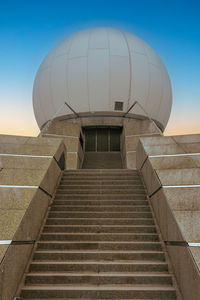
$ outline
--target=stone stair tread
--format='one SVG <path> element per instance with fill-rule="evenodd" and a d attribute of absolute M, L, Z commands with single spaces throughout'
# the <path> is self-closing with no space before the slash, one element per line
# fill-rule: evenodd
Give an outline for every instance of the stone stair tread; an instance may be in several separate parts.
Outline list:
<path fill-rule="evenodd" d="M 81 207 L 84 202 L 88 202 L 87 206 L 90 203 L 94 205 L 93 203 L 95 203 L 96 206 L 103 206 L 105 205 L 110 206 L 114 205 L 115 206 L 121 206 L 123 202 L 123 206 L 128 206 L 133 205 L 131 206 L 140 205 L 142 204 L 137 204 L 141 202 L 141 201 L 145 203 L 145 205 L 143 203 L 143 206 L 149 205 L 147 200 L 111 200 L 76 200 L 78 199 L 72 200 L 64 200 L 55 198 L 54 203 L 55 204 L 51 204 L 51 206 L 58 205 L 67 205 L 77 206 L 81 205 Z M 107 203 L 111 202 L 115 202 L 115 204 L 104 204 L 105 202 Z M 61 202 L 62 202 L 62 204 L 58 204 Z M 71 202 L 72 204 L 67 204 Z M 129 202 L 127 205 L 126 202 Z M 79 203 L 81 204 L 76 204 Z"/>
<path fill-rule="evenodd" d="M 94 176 L 102 179 L 107 178 L 116 178 L 116 180 L 126 180 L 128 177 L 128 180 L 132 180 L 130 178 L 136 179 L 140 181 L 141 181 L 141 177 L 135 174 L 124 174 L 118 175 L 120 174 L 115 174 L 107 173 L 107 175 L 101 174 L 89 174 L 91 175 L 83 174 L 78 174 L 74 176 L 71 174 L 63 174 L 63 176 L 61 180 L 65 180 L 69 178 L 71 178 L 71 180 L 75 180 L 80 178 L 82 180 L 86 180 L 86 179 L 94 177 Z"/>
<path fill-rule="evenodd" d="M 129 254 L 141 253 L 141 254 L 145 252 L 145 254 L 150 253 L 155 253 L 159 254 L 162 253 L 162 254 L 166 252 L 162 251 L 155 250 L 157 251 L 149 250 L 146 251 L 142 250 L 114 250 L 110 251 L 106 250 L 100 250 L 96 251 L 92 250 L 72 250 L 53 250 L 36 250 L 35 253 L 68 253 L 93 253 L 97 254 L 104 253 L 102 254 L 108 253 L 110 254 L 115 253 L 119 254 L 120 253 L 131 253 Z"/>
<path fill-rule="evenodd" d="M 69 228 L 67 227 L 84 228 L 90 228 L 92 227 L 101 229 L 102 228 L 111 228 L 109 227 L 114 228 L 156 228 L 156 226 L 152 225 L 122 225 L 118 226 L 120 225 L 45 225 L 45 227 L 50 227 L 54 228 L 57 227 L 61 227 L 65 228 L 65 227 Z"/>
<path fill-rule="evenodd" d="M 135 193 L 127 194 L 123 195 L 125 194 L 121 195 L 117 194 L 113 194 L 107 193 L 109 194 L 103 194 L 104 198 L 106 196 L 114 196 L 112 197 L 118 196 L 122 197 L 123 196 L 134 196 L 139 195 L 139 196 L 142 194 Z M 96 196 L 94 195 L 100 196 L 95 193 L 94 194 L 90 194 L 90 196 Z M 75 196 L 74 194 L 66 194 L 67 197 L 68 195 L 68 197 L 72 195 Z M 77 194 L 77 196 L 81 196 L 82 195 Z M 58 192 L 57 195 L 60 195 Z M 63 195 L 65 195 L 64 193 Z"/>
<path fill-rule="evenodd" d="M 92 207 L 95 208 L 95 207 L 99 208 L 99 206 L 95 205 L 75 205 L 77 206 L 71 205 L 58 205 L 54 204 L 50 206 L 53 207 L 59 207 L 61 206 L 71 208 L 73 207 L 80 208 L 78 207 L 83 208 L 88 208 Z M 103 205 L 100 207 L 105 208 L 121 208 L 125 206 L 123 205 L 117 205 L 119 206 L 113 205 Z M 126 205 L 126 208 L 132 208 L 135 206 L 131 205 Z M 149 205 L 139 205 L 136 207 L 143 207 L 145 208 Z"/>
<path fill-rule="evenodd" d="M 103 235 L 105 235 L 112 236 L 110 235 L 124 236 L 124 233 L 100 233 L 102 232 L 96 233 L 83 233 L 85 232 L 77 233 L 78 232 L 73 233 L 69 233 L 57 232 L 55 233 L 43 232 L 42 235 L 64 235 L 62 236 L 67 235 L 75 235 L 73 236 L 80 235 L 86 236 L 91 235 L 89 236 L 96 235 L 94 236 L 99 235 L 99 236 Z M 154 236 L 158 236 L 158 234 L 156 233 L 131 233 L 127 232 L 126 235 L 131 236 L 135 235 L 136 236 L 152 236 L 150 235 Z"/>
<path fill-rule="evenodd" d="M 52 286 L 47 284 L 43 285 L 37 284 L 39 285 L 33 285 L 27 286 L 29 285 L 24 286 L 22 290 L 25 290 L 38 289 L 38 287 L 42 290 L 48 289 L 49 290 L 57 290 L 58 288 L 64 290 L 75 290 L 73 289 L 80 290 L 120 290 L 134 290 L 154 290 L 156 287 L 156 290 L 168 290 L 172 291 L 176 289 L 172 286 L 164 286 L 160 285 L 148 286 L 145 284 L 136 285 L 128 284 L 119 284 L 103 285 L 75 284 L 69 284 L 59 285 L 59 287 Z"/>
<path fill-rule="evenodd" d="M 104 185 L 100 184 L 94 184 L 96 185 L 89 184 L 82 186 L 81 186 L 77 184 L 78 185 L 74 185 L 73 188 L 79 188 L 82 189 L 84 187 L 89 188 L 87 189 L 92 188 L 104 188 L 102 187 L 111 188 L 116 188 L 115 186 L 108 184 Z M 134 184 L 134 185 L 132 184 L 119 186 L 119 188 L 123 188 L 125 189 L 126 187 L 131 188 L 129 187 L 134 188 L 139 188 L 137 187 L 144 189 L 144 187 L 141 182 L 141 184 Z M 70 187 L 72 188 L 69 184 L 60 183 L 58 187 L 59 189 L 62 186 Z"/>
<path fill-rule="evenodd" d="M 26 276 L 75 276 L 84 276 L 103 277 L 115 276 L 118 277 L 144 277 L 142 276 L 151 277 L 153 276 L 158 277 L 163 276 L 167 277 L 171 277 L 171 273 L 170 275 L 169 271 L 161 272 L 120 272 L 95 272 L 47 272 L 41 271 L 43 272 L 32 272 L 26 273 Z"/>
<path fill-rule="evenodd" d="M 63 299 L 70 300 L 80 300 L 80 296 L 78 299 L 77 297 L 73 298 L 67 298 L 69 297 L 62 299 L 64 298 L 43 298 L 43 297 L 41 298 L 37 297 L 37 300 L 50 300 L 48 299 L 55 300 L 65 300 Z M 137 298 L 137 299 L 135 298 L 134 300 L 152 300 L 152 298 L 148 298 L 144 297 L 146 298 Z M 97 300 L 94 298 L 89 298 L 81 297 L 81 299 L 86 300 Z M 120 298 L 112 297 L 113 300 L 121 300 Z M 30 300 L 36 300 L 36 298 L 27 298 Z M 162 300 L 169 300 L 169 298 L 162 298 Z M 161 298 L 153 298 L 156 300 L 161 300 Z M 107 300 L 109 299 L 105 299 L 101 298 L 101 300 Z M 123 300 L 129 300 L 131 299 L 127 299 L 123 298 Z"/>
<path fill-rule="evenodd" d="M 76 210 L 78 211 L 69 211 L 71 210 L 67 211 L 67 213 L 85 213 L 83 214 L 90 213 L 105 213 L 104 211 L 100 212 L 102 211 L 91 211 L 93 212 L 89 211 L 83 211 L 85 212 L 81 211 Z M 120 211 L 110 211 L 112 212 L 109 211 L 108 213 L 120 213 L 118 212 Z M 144 213 L 151 214 L 153 213 L 150 212 L 146 212 Z M 143 213 L 145 212 L 135 212 L 138 213 Z M 126 212 L 120 212 L 121 213 L 128 213 Z M 66 212 L 60 211 L 64 213 Z M 127 212 L 129 213 L 129 211 Z M 132 213 L 131 211 L 130 213 Z"/>
<path fill-rule="evenodd" d="M 142 222 L 143 225 L 149 223 L 147 224 L 151 223 L 151 225 L 154 225 L 154 221 L 152 216 L 152 218 L 138 218 L 134 220 L 131 218 L 114 218 L 114 216 L 111 220 L 111 218 L 104 218 L 102 217 L 101 219 L 97 218 L 92 218 L 88 219 L 82 218 L 73 217 L 75 218 L 69 217 L 67 219 L 62 217 L 54 217 L 56 216 L 47 219 L 47 224 L 48 222 L 52 222 L 57 223 L 55 222 L 65 223 L 67 222 L 71 224 L 70 222 L 78 222 L 81 226 L 83 222 L 87 222 L 89 224 L 93 223 L 98 224 L 98 225 L 103 223 L 108 225 L 111 223 L 117 224 L 117 222 L 120 226 L 123 223 L 135 223 Z M 80 223 L 81 221 L 81 224 Z"/>
<path fill-rule="evenodd" d="M 146 195 L 138 170 L 117 169 L 89 169 L 93 166 L 88 163 L 88 169 L 74 170 L 65 170 L 57 189 L 55 197 L 50 205 L 45 225 L 35 248 L 33 258 L 27 270 L 25 284 L 21 291 L 21 299 L 38 300 L 60 299 L 77 300 L 81 298 L 85 300 L 131 299 L 140 300 L 160 299 L 167 300 L 176 298 L 176 290 L 172 282 L 173 274 L 169 270 L 165 250 L 162 245 Z M 101 161 L 96 162 L 101 166 Z"/>
<path fill-rule="evenodd" d="M 131 187 L 142 186 L 142 182 L 138 179 L 114 179 L 109 178 L 103 179 L 91 178 L 87 180 L 88 179 L 82 179 L 76 178 L 78 179 L 63 179 L 60 181 L 60 185 L 64 185 L 71 186 L 71 183 L 73 183 L 73 187 L 75 184 L 75 186 L 80 185 L 78 186 L 82 187 L 81 184 L 85 186 L 96 185 L 104 186 L 105 185 L 115 187 L 113 188 L 120 186 L 127 186 Z"/>
<path fill-rule="evenodd" d="M 73 263 L 72 261 L 52 261 L 48 260 L 42 261 L 37 261 L 35 260 L 30 263 L 36 265 L 44 264 L 48 265 L 50 264 L 54 265 L 56 264 L 61 265 L 66 264 L 64 265 L 73 264 L 77 264 L 79 265 L 88 264 L 109 265 L 118 265 L 116 264 L 123 265 L 137 265 L 142 264 L 147 265 L 167 265 L 167 262 L 165 261 L 159 261 L 145 260 L 125 261 L 116 260 L 114 261 L 105 261 L 101 260 L 95 261 L 90 261 L 86 260 L 76 261 L 74 259 Z"/>
<path fill-rule="evenodd" d="M 77 173 L 75 172 L 79 173 L 92 172 L 90 173 L 95 172 L 93 173 L 98 172 L 115 172 L 126 173 L 124 172 L 136 173 L 138 172 L 137 169 L 122 169 L 121 168 L 112 170 L 113 169 L 105 169 L 107 168 L 103 169 L 89 169 L 85 168 L 87 169 L 70 170 L 64 170 L 64 173 Z"/>
<path fill-rule="evenodd" d="M 77 191 L 91 190 L 95 191 L 104 190 L 109 190 L 113 191 L 114 190 L 118 190 L 122 191 L 127 190 L 127 189 L 132 191 L 137 190 L 144 191 L 145 193 L 145 190 L 141 187 L 139 185 L 135 186 L 131 185 L 129 186 L 125 185 L 119 185 L 115 187 L 116 186 L 109 187 L 111 186 L 100 185 L 102 186 L 96 187 L 94 184 L 93 187 L 87 186 L 86 185 L 80 186 L 80 184 L 77 188 L 77 185 L 62 185 L 58 188 L 59 192 L 61 190 L 69 190 L 74 191 L 79 190 Z M 131 189 L 130 187 L 131 186 Z"/>
<path fill-rule="evenodd" d="M 67 220 L 74 219 L 72 220 L 76 219 L 79 220 L 83 220 L 86 218 L 79 218 L 75 217 L 77 218 L 67 218 Z M 53 219 L 57 219 L 62 220 L 60 219 L 66 220 L 66 218 L 57 218 L 53 217 L 55 218 L 48 218 L 52 220 Z M 108 218 L 101 218 L 101 221 L 108 220 L 110 220 L 110 218 L 106 217 Z M 121 218 L 124 220 L 133 220 L 133 218 Z M 90 218 L 90 220 L 99 220 L 99 218 Z M 139 218 L 143 220 L 148 220 L 149 222 L 149 218 Z M 112 220 L 116 220 L 116 221 L 120 219 L 118 218 L 112 218 Z M 153 220 L 153 217 L 152 218 Z"/>
<path fill-rule="evenodd" d="M 160 246 L 161 242 L 157 241 L 127 241 L 129 242 L 121 241 L 100 241 L 96 242 L 92 241 L 61 241 L 56 241 L 56 243 L 67 244 L 76 244 L 80 243 L 81 244 L 86 243 L 97 244 L 127 244 L 125 243 L 132 244 L 159 244 Z M 40 240 L 36 243 L 55 243 L 55 241 Z"/>

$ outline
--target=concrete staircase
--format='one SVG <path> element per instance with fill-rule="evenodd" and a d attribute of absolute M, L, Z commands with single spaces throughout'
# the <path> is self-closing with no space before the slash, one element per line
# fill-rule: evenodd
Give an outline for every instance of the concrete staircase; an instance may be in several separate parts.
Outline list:
<path fill-rule="evenodd" d="M 169 267 L 165 252 L 152 215 L 150 207 L 146 198 L 145 191 L 137 171 L 123 170 L 87 170 L 65 171 L 63 175 L 55 197 L 52 203 L 42 231 L 26 274 L 24 284 L 20 293 L 20 299 L 111 299 L 177 299 L 177 291 L 174 285 L 173 274 L 169 271 Z"/>
<path fill-rule="evenodd" d="M 85 169 L 121 169 L 122 167 L 122 165 L 121 152 L 85 152 L 84 157 L 83 165 L 82 168 Z"/>

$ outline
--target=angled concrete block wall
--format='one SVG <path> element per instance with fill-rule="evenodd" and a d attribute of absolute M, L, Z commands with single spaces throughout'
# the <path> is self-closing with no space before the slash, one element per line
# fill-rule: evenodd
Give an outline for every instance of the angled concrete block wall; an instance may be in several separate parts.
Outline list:
<path fill-rule="evenodd" d="M 58 139 L 62 139 L 65 146 L 66 165 L 66 169 L 77 169 L 81 168 L 84 154 L 79 139 L 81 131 L 81 127 L 80 124 L 76 123 L 56 120 L 54 120 L 51 124 L 42 130 L 41 135 L 43 137 L 48 137 Z"/>
<path fill-rule="evenodd" d="M 137 148 L 137 167 L 141 173 L 147 189 L 149 197 L 151 203 L 164 240 L 168 243 L 167 248 L 184 300 L 193 300 L 200 299 L 200 246 L 194 247 L 190 243 L 200 243 L 200 147 L 200 135 L 183 135 L 185 136 L 161 137 L 151 137 L 141 138 Z"/>
<path fill-rule="evenodd" d="M 51 198 L 48 194 L 52 195 L 57 185 L 60 176 L 62 172 L 57 163 L 61 155 L 65 150 L 62 141 L 49 138 L 36 138 L 0 135 L 0 241 L 13 241 L 22 242 L 21 244 L 0 244 L 0 300 L 11 300 L 14 296 L 26 266 L 32 249 L 35 244 L 28 244 L 22 243 L 29 241 L 34 241 L 37 237 Z"/>
<path fill-rule="evenodd" d="M 122 136 L 122 151 L 124 164 L 126 168 L 131 169 L 135 169 L 136 167 L 136 150 L 139 139 L 142 136 L 160 136 L 161 133 L 153 122 L 147 119 L 143 120 L 141 120 L 125 118 L 124 120 Z"/>

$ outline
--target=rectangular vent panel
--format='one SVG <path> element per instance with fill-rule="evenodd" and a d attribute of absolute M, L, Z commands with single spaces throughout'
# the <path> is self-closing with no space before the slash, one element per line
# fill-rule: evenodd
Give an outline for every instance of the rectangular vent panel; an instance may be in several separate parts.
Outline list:
<path fill-rule="evenodd" d="M 123 111 L 123 102 L 115 102 L 115 108 L 114 109 L 118 111 Z"/>

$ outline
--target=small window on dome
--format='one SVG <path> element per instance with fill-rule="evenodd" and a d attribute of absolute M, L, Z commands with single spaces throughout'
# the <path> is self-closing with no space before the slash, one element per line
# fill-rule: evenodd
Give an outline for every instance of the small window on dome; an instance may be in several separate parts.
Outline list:
<path fill-rule="evenodd" d="M 115 108 L 114 109 L 118 111 L 123 111 L 123 102 L 115 102 Z"/>

